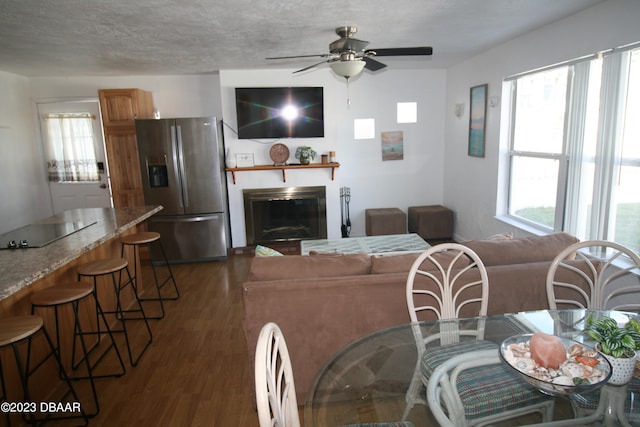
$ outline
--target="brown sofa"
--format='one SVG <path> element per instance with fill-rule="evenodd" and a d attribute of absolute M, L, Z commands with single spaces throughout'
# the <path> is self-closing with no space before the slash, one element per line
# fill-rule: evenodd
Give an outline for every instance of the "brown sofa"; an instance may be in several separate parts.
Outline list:
<path fill-rule="evenodd" d="M 332 354 L 355 339 L 384 328 L 409 322 L 405 293 L 407 273 L 418 254 L 414 253 L 384 256 L 323 254 L 307 256 L 254 257 L 247 280 L 243 285 L 244 331 L 250 357 L 252 373 L 256 342 L 262 326 L 269 321 L 277 322 L 285 335 L 291 357 L 299 402 L 303 402 L 315 374 Z M 563 249 L 578 240 L 565 232 L 545 236 L 503 240 L 484 240 L 466 242 L 481 258 L 486 266 L 490 285 L 488 315 L 548 308 L 545 285 L 546 274 L 552 260 Z"/>

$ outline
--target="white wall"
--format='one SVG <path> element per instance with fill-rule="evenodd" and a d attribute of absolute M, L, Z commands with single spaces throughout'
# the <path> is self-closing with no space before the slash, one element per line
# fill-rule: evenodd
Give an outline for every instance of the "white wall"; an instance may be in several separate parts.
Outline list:
<path fill-rule="evenodd" d="M 640 16 L 640 2 L 635 0 L 609 0 L 572 16 L 539 29 L 474 57 L 447 70 L 446 121 L 446 139 L 444 155 L 444 204 L 456 211 L 456 237 L 460 240 L 480 238 L 499 232 L 510 231 L 523 235 L 524 231 L 514 229 L 495 218 L 497 205 L 501 204 L 504 194 L 500 188 L 499 174 L 505 174 L 505 170 L 499 170 L 501 155 L 503 159 L 506 147 L 500 145 L 500 108 L 487 108 L 486 158 L 467 157 L 469 98 L 469 88 L 478 84 L 489 83 L 488 97 L 501 95 L 502 80 L 507 76 L 591 54 L 602 50 L 640 41 L 640 26 L 637 21 Z M 454 103 L 466 102 L 465 115 L 461 120 L 453 115 Z"/>
<path fill-rule="evenodd" d="M 28 78 L 0 72 L 0 128 L 0 169 L 2 173 L 0 184 L 0 234 L 52 215 L 52 210 L 35 102 L 53 99 L 98 98 L 98 89 L 119 88 L 137 88 L 152 91 L 155 106 L 163 117 L 221 116 L 221 110 L 218 75 L 188 76 L 83 77 Z"/>
<path fill-rule="evenodd" d="M 69 77 L 33 78 L 29 80 L 31 88 L 31 96 L 35 101 L 51 98 L 98 97 L 98 89 L 127 88 L 136 88 L 152 92 L 154 105 L 163 118 L 180 117 L 222 116 L 219 89 L 219 76 L 215 75 L 179 76 L 134 76 L 112 77 Z"/>
<path fill-rule="evenodd" d="M 237 174 L 238 185 L 229 185 L 233 245 L 237 247 L 246 245 L 242 188 L 257 188 L 320 185 L 327 186 L 328 233 L 330 237 L 340 237 L 340 186 L 350 187 L 352 193 L 351 208 L 352 236 L 364 236 L 364 209 L 371 207 L 398 207 L 405 210 L 411 205 L 442 203 L 442 189 L 444 137 L 444 112 L 442 107 L 445 97 L 446 75 L 445 70 L 413 70 L 389 69 L 372 75 L 366 72 L 351 81 L 349 90 L 344 80 L 324 68 L 293 77 L 290 70 L 221 71 L 220 75 L 190 76 L 62 77 L 28 79 L 7 74 L 2 81 L 15 92 L 23 108 L 16 109 L 16 102 L 0 101 L 5 108 L 11 106 L 11 115 L 2 115 L 3 119 L 12 117 L 22 109 L 20 121 L 10 120 L 22 134 L 20 139 L 1 137 L 2 147 L 15 156 L 29 146 L 27 166 L 38 196 L 30 200 L 18 195 L 25 194 L 23 178 L 1 183 L 1 190 L 19 199 L 15 209 L 0 208 L 0 224 L 5 231 L 50 215 L 48 188 L 40 150 L 40 139 L 37 120 L 32 111 L 39 100 L 97 97 L 97 89 L 116 88 L 138 88 L 152 92 L 155 106 L 163 117 L 215 116 L 224 118 L 226 143 L 233 151 L 254 153 L 256 164 L 269 164 L 268 149 L 274 141 L 252 142 L 238 140 L 232 130 L 236 128 L 234 90 L 235 86 L 323 86 L 325 90 L 325 138 L 283 141 L 293 154 L 298 145 L 312 145 L 320 155 L 335 150 L 340 166 L 331 182 L 329 170 L 287 171 L 287 182 L 283 182 L 279 172 L 246 172 Z M 404 160 L 383 162 L 381 158 L 380 131 L 404 131 Z M 376 122 L 376 138 L 369 140 L 353 140 L 353 122 L 354 118 L 373 118 Z M 414 101 L 418 103 L 418 123 L 400 125 L 396 123 L 396 103 Z M 45 208 L 35 208 L 45 200 Z M 347 105 L 348 96 L 352 103 Z"/>
<path fill-rule="evenodd" d="M 261 188 L 322 185 L 327 187 L 327 225 L 329 238 L 339 238 L 341 221 L 339 191 L 342 186 L 351 188 L 350 216 L 352 225 L 351 236 L 363 236 L 365 232 L 364 212 L 366 208 L 397 207 L 406 211 L 408 206 L 442 202 L 442 161 L 444 136 L 443 105 L 445 97 L 446 74 L 444 70 L 388 70 L 372 75 L 366 72 L 351 80 L 348 90 L 344 79 L 336 76 L 326 68 L 292 76 L 291 70 L 225 70 L 220 73 L 223 114 L 227 123 L 225 130 L 225 141 L 231 153 L 254 153 L 255 164 L 269 164 L 268 150 L 275 140 L 237 140 L 234 87 L 279 86 L 324 86 L 325 138 L 278 140 L 287 145 L 291 154 L 290 163 L 298 162 L 294 157 L 295 149 L 302 145 L 311 145 L 319 155 L 334 151 L 341 166 L 336 171 L 335 181 L 331 181 L 329 169 L 287 170 L 285 183 L 278 171 L 240 172 L 236 174 L 237 185 L 229 184 L 230 208 L 233 243 L 237 248 L 246 244 L 242 190 L 246 188 Z M 404 160 L 382 162 L 380 138 L 380 131 L 404 131 Z M 414 124 L 396 124 L 396 103 L 414 101 L 418 106 L 418 121 Z M 353 119 L 374 118 L 376 125 L 375 139 L 355 140 L 353 134 Z M 321 162 L 318 156 L 314 162 Z"/>
<path fill-rule="evenodd" d="M 29 97 L 29 80 L 24 77 L 0 71 L 0 228 L 0 234 L 51 215 L 52 211 L 45 173 L 46 169 L 42 159 L 41 145 L 37 142 L 34 124 L 35 118 L 35 111 Z"/>

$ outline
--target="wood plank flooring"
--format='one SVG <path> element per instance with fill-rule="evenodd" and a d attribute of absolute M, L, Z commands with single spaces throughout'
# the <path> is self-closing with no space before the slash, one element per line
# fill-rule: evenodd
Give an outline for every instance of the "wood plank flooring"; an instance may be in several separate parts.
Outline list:
<path fill-rule="evenodd" d="M 126 359 L 127 373 L 119 378 L 99 379 L 97 385 L 101 408 L 98 415 L 90 420 L 90 426 L 221 426 L 254 427 L 258 425 L 251 389 L 247 351 L 242 326 L 242 307 L 240 287 L 246 276 L 251 255 L 231 255 L 228 261 L 172 265 L 181 295 L 179 301 L 165 301 L 165 319 L 152 321 L 153 342 L 136 367 L 130 367 Z M 157 312 L 156 302 L 145 302 L 145 309 Z M 68 421 L 59 421 L 51 425 L 71 426 L 79 423 Z M 149 271 L 144 278 L 152 277 Z"/>
<path fill-rule="evenodd" d="M 241 285 L 247 276 L 249 263 L 254 254 L 232 254 L 227 261 L 172 265 L 182 297 L 178 301 L 165 301 L 165 319 L 152 321 L 153 342 L 136 367 L 130 367 L 126 357 L 127 373 L 122 377 L 96 380 L 100 399 L 100 413 L 90 420 L 89 426 L 105 427 L 122 426 L 201 426 L 258 427 L 246 346 L 242 325 Z M 50 425 L 63 427 L 79 425 L 77 421 L 58 421 Z M 158 307 L 155 302 L 145 302 L 145 309 L 156 315 Z M 78 384 L 79 394 L 87 396 L 89 391 L 85 384 Z M 144 276 L 148 281 L 152 276 L 151 272 L 144 270 Z M 432 423 L 426 421 L 418 427 L 427 427 Z M 500 422 L 499 426 L 518 425 Z M 0 416 L 0 426 L 4 425 L 4 418 Z M 304 411 L 300 408 L 301 419 Z M 413 410 L 425 410 L 421 407 Z"/>

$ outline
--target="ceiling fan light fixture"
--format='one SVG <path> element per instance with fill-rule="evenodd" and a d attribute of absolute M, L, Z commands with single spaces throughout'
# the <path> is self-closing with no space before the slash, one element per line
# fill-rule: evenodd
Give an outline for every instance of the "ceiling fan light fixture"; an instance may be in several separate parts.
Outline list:
<path fill-rule="evenodd" d="M 330 63 L 330 66 L 333 72 L 340 76 L 347 78 L 353 77 L 359 74 L 363 69 L 365 65 L 365 61 L 357 59 L 359 60 L 338 61 Z"/>

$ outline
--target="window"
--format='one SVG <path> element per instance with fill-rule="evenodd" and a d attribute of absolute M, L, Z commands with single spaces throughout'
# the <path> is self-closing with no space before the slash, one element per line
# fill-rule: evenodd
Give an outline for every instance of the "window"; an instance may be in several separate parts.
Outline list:
<path fill-rule="evenodd" d="M 47 167 L 50 181 L 58 182 L 81 181 L 98 181 L 99 179 L 92 123 L 92 117 L 90 113 L 64 113 L 62 114 L 49 114 L 45 116 L 46 126 Z"/>
<path fill-rule="evenodd" d="M 511 93 L 510 116 L 508 216 L 544 231 L 567 231 L 582 239 L 601 239 L 615 241 L 639 252 L 640 246 L 640 119 L 640 48 L 636 45 L 507 79 L 507 86 Z"/>

